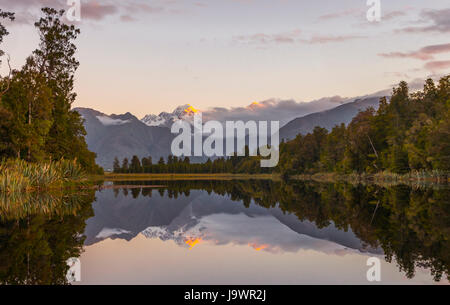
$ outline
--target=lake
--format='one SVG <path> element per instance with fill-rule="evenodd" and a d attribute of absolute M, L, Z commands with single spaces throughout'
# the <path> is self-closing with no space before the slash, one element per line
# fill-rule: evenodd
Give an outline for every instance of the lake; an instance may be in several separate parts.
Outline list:
<path fill-rule="evenodd" d="M 7 198 L 3 197 L 0 203 L 0 282 L 26 284 L 67 283 L 67 259 L 78 258 L 79 280 L 73 284 L 374 284 L 447 284 L 450 264 L 450 189 L 446 186 L 385 186 L 262 180 L 230 180 L 192 181 L 139 181 L 107 182 L 101 190 L 70 194 L 52 194 Z M 381 281 L 369 281 L 367 273 L 375 267 Z M 368 261 L 379 261 L 379 265 L 368 265 Z"/>

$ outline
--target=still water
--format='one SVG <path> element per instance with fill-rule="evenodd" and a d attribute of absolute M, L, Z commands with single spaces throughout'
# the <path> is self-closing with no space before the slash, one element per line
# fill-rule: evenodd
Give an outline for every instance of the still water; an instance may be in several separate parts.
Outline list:
<path fill-rule="evenodd" d="M 120 182 L 110 183 L 101 190 L 75 194 L 63 194 L 24 198 L 4 199 L 0 204 L 0 282 L 29 284 L 42 283 L 66 283 L 67 259 L 72 257 L 79 258 L 81 281 L 74 284 L 374 284 L 367 279 L 367 259 L 374 257 L 380 260 L 380 284 L 447 284 L 450 264 L 450 190 L 446 187 L 419 187 L 399 186 L 383 187 L 371 185 L 325 184 L 299 182 L 247 181 L 172 181 Z"/>

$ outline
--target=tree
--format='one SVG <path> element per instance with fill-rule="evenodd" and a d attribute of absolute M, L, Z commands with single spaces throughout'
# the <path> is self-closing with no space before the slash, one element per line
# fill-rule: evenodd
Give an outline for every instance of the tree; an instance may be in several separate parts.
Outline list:
<path fill-rule="evenodd" d="M 84 138 L 86 134 L 81 117 L 77 112 L 71 111 L 71 106 L 77 95 L 73 92 L 74 82 L 74 74 L 80 63 L 75 59 L 76 48 L 74 41 L 81 31 L 73 25 L 68 25 L 61 21 L 64 14 L 63 10 L 58 11 L 52 8 L 42 8 L 43 16 L 35 25 L 38 31 L 40 39 L 39 48 L 33 51 L 32 58 L 39 76 L 45 79 L 51 91 L 52 105 L 52 123 L 46 138 L 45 145 L 48 155 L 55 159 L 63 158 L 78 159 L 81 165 L 90 172 L 98 172 L 102 170 L 95 164 L 95 154 L 89 151 Z"/>
<path fill-rule="evenodd" d="M 119 173 L 121 172 L 121 168 L 120 163 L 117 157 L 114 158 L 113 167 L 113 172 L 115 173 Z"/>
<path fill-rule="evenodd" d="M 124 158 L 122 164 L 121 172 L 124 173 L 128 173 L 129 171 L 129 162 L 127 158 Z"/>
<path fill-rule="evenodd" d="M 342 165 L 341 161 L 343 160 L 346 149 L 347 140 L 346 139 L 346 128 L 345 124 L 343 124 L 334 127 L 331 132 L 328 136 L 324 144 L 322 152 L 320 157 L 321 169 L 326 172 L 339 172 L 343 171 Z"/>
<path fill-rule="evenodd" d="M 1 22 L 2 19 L 11 20 L 9 21 L 14 21 L 15 19 L 14 13 L 10 12 L 2 11 L 4 10 L 0 9 L 0 46 L 3 41 L 3 38 L 8 35 L 9 35 L 9 33 L 6 28 Z M 9 74 L 3 78 L 0 74 L 0 103 L 1 105 L 2 96 L 8 91 L 10 83 L 11 69 L 9 56 L 8 55 L 7 62 L 9 70 Z M 0 68 L 2 63 L 2 58 L 5 54 L 5 53 L 1 48 L 0 51 Z"/>
<path fill-rule="evenodd" d="M 152 169 L 152 157 L 150 156 L 147 158 L 143 157 L 141 162 L 142 166 L 142 169 L 144 173 L 151 173 Z"/>
<path fill-rule="evenodd" d="M 373 145 L 373 141 L 371 139 L 373 138 L 371 125 L 375 112 L 373 108 L 370 108 L 362 112 L 361 112 L 352 120 L 347 129 L 347 148 L 345 154 L 345 159 L 344 163 L 346 168 L 350 171 L 354 170 L 360 173 L 369 171 L 370 172 L 376 171 L 376 166 L 374 166 L 374 161 L 376 161 L 376 156 L 377 152 Z"/>
<path fill-rule="evenodd" d="M 135 154 L 132 158 L 129 170 L 133 173 L 140 173 L 142 172 L 142 168 L 140 160 Z"/>

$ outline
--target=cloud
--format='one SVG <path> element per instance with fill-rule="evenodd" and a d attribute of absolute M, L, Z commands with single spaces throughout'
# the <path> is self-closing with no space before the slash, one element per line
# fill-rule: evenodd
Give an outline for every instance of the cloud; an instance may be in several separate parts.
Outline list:
<path fill-rule="evenodd" d="M 247 35 L 233 36 L 233 42 L 255 45 L 285 44 L 303 43 L 312 44 L 317 44 L 334 43 L 357 39 L 366 38 L 366 36 L 358 35 L 314 35 L 310 38 L 300 38 L 301 30 L 297 29 L 296 30 L 274 34 L 256 33 L 258 34 Z"/>
<path fill-rule="evenodd" d="M 422 60 L 429 60 L 433 59 L 435 54 L 445 53 L 450 52 L 450 43 L 446 44 L 443 44 L 427 46 L 420 49 L 416 51 L 404 53 L 402 52 L 397 52 L 383 53 L 379 54 L 379 56 L 387 58 L 412 58 Z"/>
<path fill-rule="evenodd" d="M 138 0 L 81 0 L 81 19 L 91 21 L 97 22 L 109 17 L 115 17 L 124 22 L 129 22 L 137 20 L 140 15 L 145 14 L 151 14 L 164 12 L 165 8 L 161 6 L 153 6 Z M 17 20 L 14 24 L 33 24 L 39 17 L 39 10 L 43 7 L 52 7 L 58 9 L 63 9 L 67 10 L 69 7 L 65 0 L 2 0 L 2 7 L 6 10 L 10 10 L 16 12 Z M 170 5 L 173 3 L 168 1 L 164 4 Z"/>
<path fill-rule="evenodd" d="M 435 61 L 427 62 L 424 66 L 425 69 L 432 71 L 437 71 L 441 70 L 450 69 L 450 60 L 445 60 L 447 61 Z"/>
<path fill-rule="evenodd" d="M 399 17 L 402 17 L 407 15 L 406 11 L 407 9 L 400 11 L 391 11 L 385 14 L 382 14 L 382 21 L 387 21 L 395 19 Z"/>
<path fill-rule="evenodd" d="M 279 120 L 281 125 L 283 125 L 295 118 L 337 107 L 342 104 L 352 101 L 353 99 L 344 98 L 339 96 L 335 96 L 331 97 L 327 97 L 309 102 L 297 102 L 293 100 L 282 100 L 272 99 L 260 102 L 255 102 L 246 107 L 224 108 L 220 107 L 216 107 L 202 112 L 204 120 L 231 121 L 235 121 L 240 120 L 244 121 L 255 120 Z"/>
<path fill-rule="evenodd" d="M 94 20 L 98 21 L 103 19 L 108 16 L 113 15 L 115 15 L 118 11 L 118 7 L 112 4 L 102 4 L 96 1 L 91 1 L 87 3 L 83 3 L 81 6 L 81 15 L 83 19 Z"/>
<path fill-rule="evenodd" d="M 417 22 L 422 23 L 427 23 L 426 25 L 409 27 L 399 30 L 400 32 L 413 33 L 424 33 L 429 32 L 446 33 L 450 33 L 450 7 L 449 9 L 435 10 L 423 10 L 420 15 L 422 19 Z"/>
<path fill-rule="evenodd" d="M 319 16 L 319 20 L 327 20 L 340 18 L 344 17 L 360 15 L 364 14 L 364 11 L 360 9 L 350 9 L 346 10 L 330 13 Z"/>
<path fill-rule="evenodd" d="M 316 35 L 307 40 L 303 40 L 301 41 L 306 43 L 313 44 L 319 44 L 332 43 L 341 42 L 358 39 L 366 38 L 368 36 L 356 35 L 343 35 L 339 36 L 327 35 Z"/>
<path fill-rule="evenodd" d="M 121 21 L 126 22 L 131 22 L 136 21 L 136 19 L 129 15 L 123 15 L 120 17 Z"/>
<path fill-rule="evenodd" d="M 295 43 L 301 33 L 301 31 L 297 29 L 292 31 L 274 34 L 268 34 L 260 33 L 248 35 L 241 35 L 233 37 L 233 41 L 236 42 L 248 44 L 262 44 L 285 43 Z"/>
<path fill-rule="evenodd" d="M 353 18 L 366 18 L 366 14 L 367 10 L 363 9 L 348 9 L 319 16 L 319 21 L 324 21 L 342 18 L 352 17 Z M 412 9 L 409 7 L 407 7 L 402 10 L 398 10 L 390 11 L 381 14 L 382 21 L 389 21 L 395 19 L 399 17 L 406 16 L 409 9 Z"/>

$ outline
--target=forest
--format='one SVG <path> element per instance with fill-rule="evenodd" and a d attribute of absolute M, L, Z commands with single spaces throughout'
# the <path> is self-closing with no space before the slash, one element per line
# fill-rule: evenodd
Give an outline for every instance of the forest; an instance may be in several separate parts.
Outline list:
<path fill-rule="evenodd" d="M 51 8 L 42 8 L 42 16 L 34 25 L 39 36 L 39 43 L 36 49 L 27 57 L 24 65 L 19 69 L 12 69 L 10 63 L 10 55 L 1 49 L 2 40 L 9 34 L 4 22 L 14 22 L 15 17 L 14 13 L 4 11 L 0 9 L 0 60 L 0 65 L 7 68 L 8 72 L 0 77 L 0 159 L 10 159 L 23 160 L 34 163 L 44 163 L 50 160 L 77 160 L 84 170 L 89 173 L 103 173 L 102 169 L 95 163 L 96 154 L 89 151 L 85 139 L 86 134 L 81 116 L 75 111 L 71 111 L 71 106 L 77 97 L 74 91 L 74 77 L 79 64 L 75 56 L 77 49 L 74 42 L 80 33 L 79 29 L 62 21 L 64 10 L 58 11 Z"/>
<path fill-rule="evenodd" d="M 447 175 L 450 168 L 450 75 L 441 78 L 437 84 L 431 79 L 426 80 L 423 90 L 411 93 L 406 82 L 402 82 L 394 89 L 390 98 L 381 98 L 378 110 L 369 108 L 359 113 L 347 126 L 343 124 L 336 126 L 330 131 L 317 126 L 313 132 L 305 135 L 300 134 L 291 141 L 280 143 L 280 162 L 276 168 L 260 168 L 260 157 L 242 157 L 218 158 L 201 164 L 190 163 L 188 158 L 178 158 L 170 155 L 167 162 L 162 158 L 154 165 L 151 157 L 140 159 L 135 155 L 130 159 L 126 158 L 121 162 L 116 158 L 113 165 L 114 172 L 119 173 L 265 173 L 273 172 L 287 176 L 299 174 L 328 173 L 376 173 L 387 172 L 401 174 L 412 172 L 432 172 L 436 175 Z"/>

